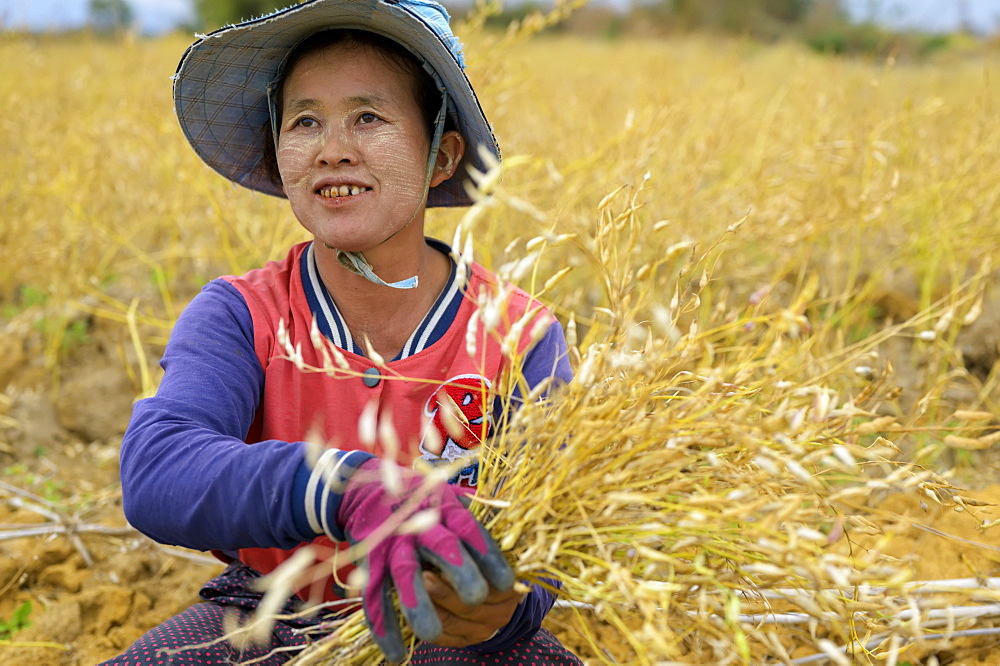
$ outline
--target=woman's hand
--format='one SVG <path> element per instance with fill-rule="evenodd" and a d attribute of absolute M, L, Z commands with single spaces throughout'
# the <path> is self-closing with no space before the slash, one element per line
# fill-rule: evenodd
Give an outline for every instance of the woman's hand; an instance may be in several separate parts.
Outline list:
<path fill-rule="evenodd" d="M 406 649 L 391 591 L 395 589 L 399 610 L 419 640 L 437 645 L 443 634 L 450 633 L 448 646 L 473 644 L 484 640 L 509 620 L 517 603 L 496 590 L 512 590 L 517 579 L 494 539 L 463 504 L 466 491 L 432 476 L 423 476 L 389 461 L 370 458 L 347 477 L 339 507 L 335 511 L 335 522 L 350 543 L 361 548 L 362 569 L 369 574 L 361 592 L 362 604 L 372 636 L 389 662 L 400 662 L 406 657 Z M 447 600 L 445 590 L 438 590 L 453 626 L 450 632 L 443 631 L 438 607 L 425 587 L 423 573 L 426 568 L 441 573 L 441 582 L 457 599 Z M 489 623 L 486 629 L 470 629 L 469 613 Z M 399 487 L 390 490 L 383 480 L 393 472 Z"/>
<path fill-rule="evenodd" d="M 491 587 L 486 600 L 480 605 L 471 606 L 463 603 L 453 588 L 444 580 L 433 572 L 425 571 L 422 574 L 425 587 L 441 622 L 442 631 L 439 637 L 433 640 L 434 645 L 459 648 L 480 643 L 490 639 L 502 628 L 507 625 L 523 595 L 513 589 L 501 592 Z"/>

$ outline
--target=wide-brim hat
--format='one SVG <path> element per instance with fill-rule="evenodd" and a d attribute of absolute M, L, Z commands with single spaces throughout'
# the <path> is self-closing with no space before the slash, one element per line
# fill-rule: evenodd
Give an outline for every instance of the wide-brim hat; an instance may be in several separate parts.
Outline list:
<path fill-rule="evenodd" d="M 487 172 L 481 150 L 499 161 L 500 153 L 495 137 L 465 72 L 461 45 L 450 29 L 448 12 L 438 3 L 425 0 L 310 0 L 260 18 L 221 28 L 197 40 L 183 55 L 174 78 L 174 105 L 183 133 L 198 155 L 211 167 L 225 177 L 252 190 L 283 198 L 285 193 L 270 179 L 264 161 L 262 128 L 271 126 L 267 87 L 277 76 L 286 58 L 295 46 L 315 33 L 330 29 L 353 29 L 377 33 L 402 45 L 431 70 L 438 85 L 443 86 L 449 96 L 449 113 L 467 143 L 464 158 L 452 177 L 430 190 L 426 206 L 464 206 L 473 203 L 466 189 L 470 167 Z"/>

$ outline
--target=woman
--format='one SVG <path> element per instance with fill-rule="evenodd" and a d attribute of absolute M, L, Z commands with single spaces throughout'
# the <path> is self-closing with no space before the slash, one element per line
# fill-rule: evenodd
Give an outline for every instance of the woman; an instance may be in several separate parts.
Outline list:
<path fill-rule="evenodd" d="M 505 663 L 579 663 L 540 624 L 553 601 L 549 593 L 536 585 L 527 595 L 514 590 L 514 576 L 493 540 L 460 501 L 478 479 L 473 448 L 495 428 L 500 402 L 494 391 L 512 364 L 502 338 L 513 336 L 526 387 L 570 379 L 562 328 L 540 304 L 476 264 L 461 267 L 447 245 L 423 237 L 426 206 L 469 205 L 468 168 L 486 169 L 480 150 L 500 159 L 495 140 L 464 72 L 461 51 L 442 6 L 422 0 L 317 0 L 210 34 L 187 50 L 175 79 L 175 106 L 185 135 L 199 155 L 222 175 L 251 189 L 283 197 L 314 240 L 292 247 L 283 261 L 210 282 L 181 314 L 163 357 L 164 376 L 156 396 L 137 404 L 121 452 L 124 506 L 129 522 L 157 541 L 211 551 L 230 565 L 201 590 L 202 602 L 153 629 L 112 663 L 283 663 L 303 641 L 301 630 L 344 610 L 347 580 L 359 583 L 368 626 L 390 662 L 406 657 L 390 592 L 420 641 L 412 663 L 482 663 L 481 654 L 503 655 Z M 310 557 L 334 561 L 330 574 L 305 582 L 284 607 L 290 613 L 320 599 L 328 610 L 309 617 L 277 622 L 267 643 L 240 650 L 222 640 L 227 612 L 246 619 L 262 601 L 255 583 L 308 545 Z M 419 458 L 433 465 L 459 461 L 450 486 L 411 470 Z M 428 529 L 395 529 L 414 510 L 428 510 L 437 518 Z M 504 293 L 499 314 L 480 311 L 489 293 Z M 362 575 L 354 574 L 348 544 L 362 543 Z M 302 364 L 332 368 L 328 373 L 302 373 Z"/>

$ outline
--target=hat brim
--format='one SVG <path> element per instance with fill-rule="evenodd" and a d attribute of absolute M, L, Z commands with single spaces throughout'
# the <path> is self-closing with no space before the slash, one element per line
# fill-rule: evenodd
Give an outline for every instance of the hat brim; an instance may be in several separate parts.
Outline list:
<path fill-rule="evenodd" d="M 249 189 L 283 198 L 283 190 L 272 182 L 263 163 L 263 140 L 270 135 L 270 116 L 266 92 L 290 50 L 312 34 L 329 29 L 353 29 L 377 33 L 399 43 L 434 69 L 453 103 L 453 117 L 467 144 L 465 154 L 454 176 L 429 190 L 427 206 L 465 206 L 473 203 L 465 188 L 470 166 L 482 172 L 490 167 L 482 162 L 481 147 L 499 162 L 500 153 L 493 133 L 466 74 L 442 39 L 424 19 L 403 5 L 377 0 L 312 0 L 257 19 L 222 28 L 203 37 L 188 48 L 180 62 L 174 80 L 174 105 L 183 133 L 197 154 L 219 174 Z"/>

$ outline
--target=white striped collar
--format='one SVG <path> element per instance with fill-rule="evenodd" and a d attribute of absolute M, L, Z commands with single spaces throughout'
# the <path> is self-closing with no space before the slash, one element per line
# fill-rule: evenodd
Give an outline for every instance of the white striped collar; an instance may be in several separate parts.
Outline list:
<path fill-rule="evenodd" d="M 450 275 L 442 291 L 420 323 L 414 330 L 398 355 L 393 361 L 405 359 L 430 347 L 447 332 L 464 298 L 465 284 L 457 278 L 456 266 L 450 247 L 440 241 L 428 238 L 426 242 L 432 247 L 448 256 L 451 267 Z M 320 278 L 315 259 L 314 244 L 310 243 L 306 250 L 302 266 L 302 277 L 305 294 L 311 311 L 316 320 L 320 332 L 338 347 L 364 357 L 365 350 L 353 340 L 349 330 L 333 299 Z"/>

